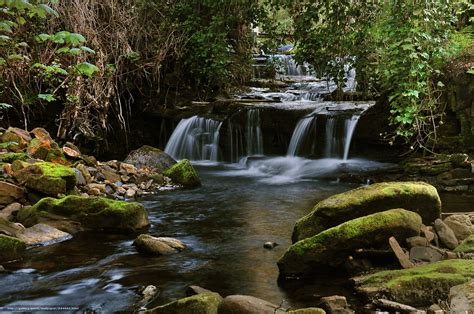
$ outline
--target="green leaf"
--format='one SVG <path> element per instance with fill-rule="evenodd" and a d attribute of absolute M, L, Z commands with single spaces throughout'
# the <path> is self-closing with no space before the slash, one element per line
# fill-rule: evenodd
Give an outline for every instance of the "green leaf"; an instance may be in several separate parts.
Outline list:
<path fill-rule="evenodd" d="M 445 84 L 443 82 L 439 81 L 437 82 L 437 86 L 441 88 L 445 87 Z"/>
<path fill-rule="evenodd" d="M 65 47 L 63 47 L 56 50 L 56 52 L 60 54 L 63 53 L 68 53 L 70 49 L 71 48 Z"/>
<path fill-rule="evenodd" d="M 80 49 L 88 53 L 92 54 L 96 54 L 96 52 L 92 49 L 88 47 L 84 46 L 81 46 Z"/>
<path fill-rule="evenodd" d="M 59 17 L 59 15 L 56 11 L 46 4 L 39 4 L 38 7 L 42 8 L 47 14 L 54 15 L 55 17 Z"/>
<path fill-rule="evenodd" d="M 474 74 L 474 68 L 472 68 L 468 70 L 465 72 L 468 74 Z"/>
<path fill-rule="evenodd" d="M 75 55 L 79 55 L 82 51 L 81 49 L 77 48 L 71 48 L 69 51 L 70 54 Z"/>
<path fill-rule="evenodd" d="M 35 37 L 36 41 L 40 42 L 44 42 L 50 39 L 51 37 L 51 35 L 43 33 L 41 34 L 40 34 Z"/>
<path fill-rule="evenodd" d="M 12 108 L 12 105 L 5 103 L 0 103 L 0 109 L 4 110 L 7 109 Z"/>
<path fill-rule="evenodd" d="M 52 102 L 56 100 L 57 99 L 53 96 L 55 95 L 49 94 L 38 94 L 38 98 L 42 100 L 44 100 L 48 102 Z"/>
<path fill-rule="evenodd" d="M 79 74 L 89 76 L 89 77 L 93 75 L 100 70 L 99 69 L 97 66 L 87 62 L 82 62 L 84 63 L 77 64 L 75 67 L 76 70 Z"/>
<path fill-rule="evenodd" d="M 64 38 L 66 42 L 67 43 L 73 46 L 77 46 L 85 42 L 86 42 L 86 40 L 84 36 L 80 34 L 76 33 L 70 33 Z"/>

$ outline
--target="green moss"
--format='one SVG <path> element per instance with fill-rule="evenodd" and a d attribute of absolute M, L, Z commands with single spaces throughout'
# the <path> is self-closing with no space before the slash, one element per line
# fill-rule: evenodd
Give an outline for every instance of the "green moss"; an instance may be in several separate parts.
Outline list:
<path fill-rule="evenodd" d="M 24 153 L 2 153 L 4 154 L 0 154 L 0 162 L 9 163 L 13 163 L 15 160 L 19 160 L 24 161 L 28 159 L 28 155 Z"/>
<path fill-rule="evenodd" d="M 319 308 L 305 308 L 301 309 L 291 310 L 287 311 L 288 314 L 326 314 L 326 313 L 323 309 Z"/>
<path fill-rule="evenodd" d="M 6 260 L 15 258 L 19 256 L 26 248 L 26 244 L 20 240 L 19 239 L 8 236 L 1 234 L 0 235 L 0 260 Z"/>
<path fill-rule="evenodd" d="M 156 313 L 163 314 L 193 314 L 197 313 L 208 314 L 217 314 L 219 305 L 223 299 L 219 294 L 215 293 L 203 293 L 181 299 L 175 301 L 162 306 L 157 307 L 153 309 L 146 311 L 143 313 L 152 314 Z"/>
<path fill-rule="evenodd" d="M 474 253 L 474 234 L 472 235 L 471 235 L 463 241 L 462 240 L 461 244 L 454 249 L 455 252 L 470 253 Z"/>
<path fill-rule="evenodd" d="M 75 173 L 73 169 L 69 167 L 54 163 L 46 162 L 40 162 L 33 164 L 39 167 L 44 175 L 52 177 L 58 177 L 62 178 L 67 177 L 75 177 Z"/>
<path fill-rule="evenodd" d="M 416 212 L 422 217 L 425 223 L 429 223 L 440 217 L 441 209 L 441 202 L 438 194 L 436 188 L 428 184 L 421 182 L 389 182 L 385 183 L 379 183 L 364 187 L 359 188 L 343 193 L 332 196 L 318 203 L 313 209 L 311 213 L 297 221 L 293 233 L 293 243 L 312 236 L 324 230 L 342 223 L 351 219 L 394 208 L 402 208 Z"/>
<path fill-rule="evenodd" d="M 172 179 L 174 183 L 180 184 L 186 187 L 196 187 L 201 185 L 201 183 L 197 173 L 189 161 L 185 159 L 165 170 L 164 175 Z"/>

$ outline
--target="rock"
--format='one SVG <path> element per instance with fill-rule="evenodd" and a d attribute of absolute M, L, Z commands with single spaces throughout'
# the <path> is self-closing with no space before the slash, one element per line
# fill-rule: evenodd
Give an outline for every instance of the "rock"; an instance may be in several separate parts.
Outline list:
<path fill-rule="evenodd" d="M 25 195 L 24 189 L 18 186 L 11 183 L 9 183 L 5 181 L 0 181 L 0 205 L 6 205 L 15 202 L 15 201 L 23 199 Z"/>
<path fill-rule="evenodd" d="M 436 234 L 432 231 L 434 231 L 432 227 L 428 227 L 424 225 L 422 225 L 421 231 L 423 236 L 427 239 L 427 241 L 431 243 L 432 241 L 436 239 L 437 241 L 437 237 Z"/>
<path fill-rule="evenodd" d="M 473 313 L 471 312 L 474 308 L 474 280 L 465 283 L 451 288 L 449 294 L 450 309 L 451 313 Z"/>
<path fill-rule="evenodd" d="M 153 174 L 149 176 L 153 181 L 155 183 L 160 185 L 164 184 L 165 180 L 164 176 L 161 174 Z"/>
<path fill-rule="evenodd" d="M 125 175 L 136 175 L 137 173 L 137 169 L 134 165 L 126 163 L 121 163 L 120 166 L 120 172 Z"/>
<path fill-rule="evenodd" d="M 218 311 L 219 313 L 236 314 L 282 314 L 287 311 L 280 306 L 273 304 L 264 300 L 256 298 L 251 296 L 239 295 L 230 295 L 225 298 L 219 306 Z"/>
<path fill-rule="evenodd" d="M 186 249 L 186 245 L 182 242 L 176 239 L 165 237 L 154 237 L 150 235 L 145 234 L 141 234 L 134 240 L 133 244 L 136 248 L 138 252 L 145 254 L 160 255 L 166 255 L 178 253 L 185 249 Z"/>
<path fill-rule="evenodd" d="M 24 227 L 23 227 L 8 220 L 4 218 L 0 218 L 0 234 L 2 234 L 15 237 L 24 230 Z"/>
<path fill-rule="evenodd" d="M 94 183 L 92 183 L 87 186 L 87 187 L 89 190 L 90 191 L 95 189 L 99 191 L 101 194 L 105 194 L 106 192 L 106 184 Z"/>
<path fill-rule="evenodd" d="M 168 169 L 164 173 L 164 175 L 172 179 L 173 183 L 179 184 L 185 187 L 190 188 L 201 186 L 201 182 L 195 170 L 191 164 L 188 160 L 184 159 L 179 162 Z"/>
<path fill-rule="evenodd" d="M 30 132 L 34 133 L 36 138 L 31 140 L 28 145 L 27 150 L 28 154 L 32 157 L 43 160 L 58 163 L 65 164 L 66 160 L 64 155 L 58 144 L 54 141 L 46 130 L 39 128 L 37 128 Z"/>
<path fill-rule="evenodd" d="M 319 308 L 311 307 L 313 308 L 305 308 L 293 310 L 289 310 L 285 313 L 290 314 L 326 314 L 326 313 L 323 309 Z"/>
<path fill-rule="evenodd" d="M 463 241 L 462 241 L 460 245 L 457 246 L 454 250 L 454 252 L 465 253 L 474 253 L 474 235 L 471 235 Z"/>
<path fill-rule="evenodd" d="M 440 219 L 436 219 L 434 226 L 441 242 L 445 246 L 450 249 L 455 249 L 458 245 L 458 241 L 453 231 Z"/>
<path fill-rule="evenodd" d="M 444 310 L 438 305 L 436 304 L 431 305 L 428 309 L 428 314 L 445 314 Z"/>
<path fill-rule="evenodd" d="M 330 296 L 321 298 L 320 303 L 319 305 L 325 310 L 329 313 L 335 313 L 346 314 L 355 313 L 350 307 L 347 302 L 346 298 L 343 296 L 333 295 L 335 296 Z"/>
<path fill-rule="evenodd" d="M 132 151 L 127 157 L 124 162 L 128 164 L 131 164 L 138 168 L 143 168 L 145 167 L 154 168 L 161 173 L 175 164 L 177 163 L 173 158 L 164 152 L 159 149 L 149 146 L 145 145 L 136 150 Z"/>
<path fill-rule="evenodd" d="M 441 207 L 441 202 L 438 194 L 435 188 L 428 184 L 421 182 L 389 182 L 387 183 L 379 183 L 335 195 L 320 202 L 315 206 L 311 213 L 297 221 L 293 231 L 292 240 L 295 242 L 315 235 L 320 232 L 349 220 L 382 211 L 395 208 L 402 208 L 416 212 L 420 215 L 425 223 L 430 223 L 440 217 Z"/>
<path fill-rule="evenodd" d="M 148 304 L 157 296 L 159 291 L 157 287 L 153 285 L 150 285 L 146 287 L 141 292 L 142 298 L 136 305 L 137 308 L 140 308 Z"/>
<path fill-rule="evenodd" d="M 22 152 L 18 153 L 12 153 L 9 152 L 5 153 L 0 153 L 0 162 L 3 163 L 12 163 L 16 160 L 25 161 L 28 159 L 28 155 Z"/>
<path fill-rule="evenodd" d="M 125 196 L 128 198 L 135 198 L 135 197 L 137 193 L 137 191 L 133 188 L 129 188 L 126 192 Z"/>
<path fill-rule="evenodd" d="M 411 268 L 415 266 L 410 260 L 408 255 L 406 254 L 400 246 L 398 242 L 394 237 L 390 237 L 389 240 L 389 244 L 398 260 L 403 269 L 410 268 Z"/>
<path fill-rule="evenodd" d="M 373 214 L 351 220 L 340 225 L 326 230 L 312 237 L 298 242 L 292 245 L 278 262 L 278 266 L 280 271 L 280 275 L 284 276 L 307 275 L 317 271 L 323 272 L 329 268 L 336 268 L 341 266 L 345 261 L 355 250 L 363 248 L 376 248 L 382 246 L 386 246 L 390 237 L 394 236 L 397 240 L 402 241 L 409 237 L 418 235 L 421 225 L 421 217 L 416 213 L 400 209 L 393 209 L 386 211 Z"/>
<path fill-rule="evenodd" d="M 69 142 L 67 142 L 63 147 L 62 149 L 65 155 L 71 158 L 78 158 L 82 155 L 78 147 L 73 144 Z"/>
<path fill-rule="evenodd" d="M 446 300 L 451 287 L 467 282 L 474 277 L 474 261 L 470 260 L 461 260 L 447 260 L 419 266 L 409 269 L 384 271 L 354 279 L 356 282 L 356 290 L 361 293 L 366 295 L 373 300 L 381 298 L 389 299 L 403 304 L 407 304 L 416 307 L 426 307 L 441 300 Z"/>
<path fill-rule="evenodd" d="M 9 149 L 15 152 L 19 152 L 26 147 L 29 142 L 31 141 L 31 137 L 28 132 L 22 129 L 17 128 L 13 127 L 9 127 L 0 137 L 0 142 L 5 143 L 12 142 L 12 144 L 7 146 Z"/>
<path fill-rule="evenodd" d="M 3 218 L 11 221 L 13 218 L 22 207 L 23 206 L 19 203 L 12 203 L 10 204 L 0 211 L 0 218 Z"/>
<path fill-rule="evenodd" d="M 76 186 L 76 173 L 72 168 L 48 162 L 37 162 L 32 164 L 28 164 L 15 161 L 12 166 L 16 169 L 14 173 L 15 178 L 29 188 L 47 195 L 56 196 L 59 194 L 65 194 Z"/>
<path fill-rule="evenodd" d="M 82 164 L 78 164 L 76 167 L 76 169 L 78 169 L 80 171 L 86 182 L 86 184 L 88 184 L 92 183 L 92 178 L 91 174 L 86 166 Z"/>
<path fill-rule="evenodd" d="M 409 248 L 416 247 L 424 247 L 429 245 L 429 244 L 428 240 L 424 237 L 418 236 L 414 236 L 416 237 L 411 237 L 405 240 Z"/>
<path fill-rule="evenodd" d="M 104 175 L 105 179 L 106 180 L 110 182 L 116 182 L 121 180 L 121 176 L 114 171 L 109 167 L 105 168 L 99 169 L 102 174 Z"/>
<path fill-rule="evenodd" d="M 219 306 L 222 302 L 222 298 L 219 294 L 215 293 L 205 293 L 188 297 L 181 299 L 175 301 L 146 311 L 140 312 L 147 314 L 178 314 L 176 313 L 189 314 L 199 313 L 208 314 L 217 314 Z"/>
<path fill-rule="evenodd" d="M 82 186 L 87 184 L 87 182 L 85 178 L 80 170 L 76 168 L 73 168 L 74 171 L 76 175 L 76 181 L 77 185 Z"/>
<path fill-rule="evenodd" d="M 31 246 L 44 245 L 60 242 L 71 239 L 73 237 L 69 234 L 55 228 L 44 224 L 38 224 L 24 230 L 19 234 L 17 235 L 18 239 Z"/>
<path fill-rule="evenodd" d="M 431 247 L 423 246 L 415 246 L 411 248 L 410 253 L 410 260 L 429 262 L 431 263 L 443 260 L 443 255 L 440 251 L 435 249 Z"/>
<path fill-rule="evenodd" d="M 449 161 L 456 167 L 464 167 L 468 166 L 468 163 L 469 157 L 467 154 L 463 153 L 459 153 L 457 154 L 453 154 L 449 156 Z"/>
<path fill-rule="evenodd" d="M 19 212 L 17 217 L 18 221 L 29 227 L 40 222 L 51 225 L 50 221 L 60 220 L 66 218 L 79 223 L 86 229 L 110 231 L 111 232 L 131 232 L 139 230 L 149 225 L 147 212 L 142 204 L 138 203 L 118 201 L 100 197 L 67 196 L 61 199 L 45 198 L 40 201 L 30 208 L 24 208 Z"/>
<path fill-rule="evenodd" d="M 263 246 L 265 249 L 269 249 L 270 250 L 276 247 L 277 245 L 278 247 L 278 243 L 274 242 L 266 242 L 266 244 L 265 242 Z"/>
<path fill-rule="evenodd" d="M 384 299 L 379 299 L 374 302 L 374 303 L 379 306 L 385 309 L 388 309 L 394 311 L 402 311 L 403 313 L 408 312 L 412 312 L 417 313 L 418 311 L 419 310 L 411 306 L 392 301 Z"/>
<path fill-rule="evenodd" d="M 450 216 L 446 218 L 443 222 L 453 231 L 456 237 L 460 242 L 470 236 L 474 228 L 468 215 L 450 215 Z"/>
<path fill-rule="evenodd" d="M 190 285 L 192 286 L 188 286 L 186 290 L 186 294 L 187 296 L 191 296 L 199 294 L 210 293 L 214 293 L 214 292 L 196 285 Z"/>
<path fill-rule="evenodd" d="M 26 244 L 20 240 L 16 238 L 1 234 L 0 235 L 0 261 L 6 261 L 18 258 L 25 250 L 26 248 Z"/>

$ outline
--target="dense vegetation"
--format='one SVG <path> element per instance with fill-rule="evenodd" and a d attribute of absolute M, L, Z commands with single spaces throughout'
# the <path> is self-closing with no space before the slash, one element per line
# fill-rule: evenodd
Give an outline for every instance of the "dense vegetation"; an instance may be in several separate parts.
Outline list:
<path fill-rule="evenodd" d="M 442 121 L 444 108 L 438 102 L 443 89 L 442 70 L 447 61 L 472 44 L 472 18 L 473 6 L 468 0 L 446 1 L 309 1 L 269 0 L 261 1 L 241 0 L 223 1 L 149 0 L 104 1 L 96 0 L 47 1 L 35 0 L 0 0 L 0 104 L 6 125 L 19 120 L 26 129 L 31 118 L 41 120 L 59 113 L 59 118 L 51 124 L 61 139 L 91 140 L 98 143 L 106 138 L 112 128 L 121 130 L 126 141 L 136 98 L 158 98 L 165 106 L 170 93 L 188 93 L 197 98 L 206 99 L 233 86 L 245 84 L 250 78 L 251 52 L 256 48 L 251 29 L 259 23 L 273 40 L 264 44 L 271 48 L 289 41 L 296 44 L 296 54 L 299 61 L 311 64 L 318 76 L 332 79 L 339 85 L 334 97 L 341 98 L 347 66 L 357 69 L 357 90 L 366 98 L 387 95 L 391 108 L 391 123 L 397 130 L 386 137 L 392 142 L 399 137 L 414 147 L 432 150 L 436 140 L 436 126 Z"/>

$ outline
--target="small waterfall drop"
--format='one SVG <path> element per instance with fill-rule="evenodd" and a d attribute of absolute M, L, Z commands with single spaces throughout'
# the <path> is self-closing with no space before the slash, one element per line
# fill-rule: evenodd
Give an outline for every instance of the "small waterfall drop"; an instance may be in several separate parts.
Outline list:
<path fill-rule="evenodd" d="M 211 119 L 195 116 L 190 118 L 181 120 L 175 129 L 168 142 L 164 151 L 177 160 L 182 159 L 217 161 L 218 159 L 218 154 L 219 132 L 222 122 Z"/>
<path fill-rule="evenodd" d="M 337 154 L 336 149 L 337 143 L 337 139 L 336 135 L 337 131 L 336 127 L 337 123 L 337 118 L 333 116 L 327 116 L 325 131 L 325 142 L 324 157 L 328 158 L 335 157 Z"/>
<path fill-rule="evenodd" d="M 246 134 L 247 152 L 247 156 L 260 155 L 264 155 L 263 146 L 263 138 L 261 130 L 260 121 L 260 110 L 256 109 L 250 109 L 247 111 Z"/>
<path fill-rule="evenodd" d="M 353 135 L 358 122 L 360 117 L 360 115 L 354 115 L 349 119 L 347 119 L 345 124 L 346 126 L 346 133 L 345 138 L 344 151 L 343 160 L 347 160 L 348 158 Z"/>
<path fill-rule="evenodd" d="M 299 120 L 295 128 L 291 138 L 287 153 L 287 156 L 295 156 L 297 155 L 302 143 L 304 139 L 307 135 L 315 118 L 314 116 L 308 116 L 310 117 L 305 117 Z"/>
<path fill-rule="evenodd" d="M 291 76 L 303 76 L 307 75 L 308 70 L 307 72 L 306 66 L 298 64 L 296 64 L 298 63 L 294 60 L 293 55 L 288 55 L 281 54 L 277 55 L 272 55 L 271 58 L 276 64 L 277 72 L 278 72 L 284 75 Z"/>

